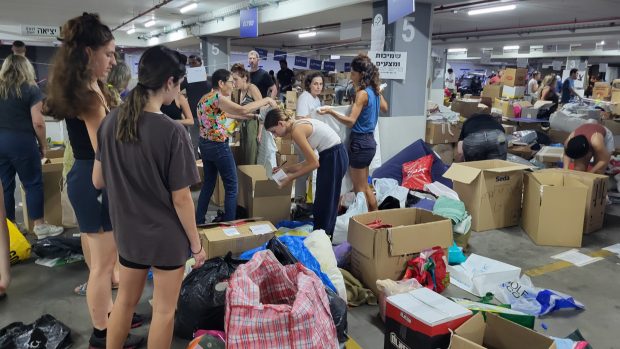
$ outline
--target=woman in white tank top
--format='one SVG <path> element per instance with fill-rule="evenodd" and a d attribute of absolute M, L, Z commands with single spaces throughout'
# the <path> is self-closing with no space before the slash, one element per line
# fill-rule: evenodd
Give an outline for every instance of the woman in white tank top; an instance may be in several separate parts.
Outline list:
<path fill-rule="evenodd" d="M 276 137 L 283 137 L 291 135 L 294 142 L 301 150 L 306 160 L 296 164 L 288 164 L 281 168 L 287 175 L 286 179 L 279 184 L 285 186 L 294 180 L 317 169 L 316 193 L 313 207 L 314 229 L 323 229 L 331 238 L 335 226 L 340 195 L 341 184 L 348 167 L 348 157 L 347 152 L 341 142 L 340 137 L 326 124 L 316 119 L 304 119 L 295 121 L 279 109 L 273 109 L 266 114 L 264 127 Z M 315 156 L 314 149 L 319 153 L 319 157 Z M 281 169 L 274 168 L 274 173 Z"/>

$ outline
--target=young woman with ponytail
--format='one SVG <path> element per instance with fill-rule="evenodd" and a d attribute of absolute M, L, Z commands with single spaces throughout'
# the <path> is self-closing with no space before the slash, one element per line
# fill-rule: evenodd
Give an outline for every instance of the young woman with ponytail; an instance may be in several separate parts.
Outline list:
<path fill-rule="evenodd" d="M 54 57 L 47 86 L 47 98 L 44 102 L 44 113 L 66 121 L 69 138 L 74 154 L 75 162 L 67 177 L 68 196 L 74 209 L 82 237 L 82 245 L 86 261 L 89 266 L 89 275 L 86 297 L 93 327 L 93 332 L 89 341 L 90 348 L 105 348 L 109 314 L 112 309 L 112 297 L 113 271 L 118 256 L 108 210 L 107 193 L 94 187 L 92 180 L 95 152 L 98 146 L 96 135 L 102 120 L 114 105 L 109 90 L 104 82 L 109 72 L 116 63 L 114 38 L 109 28 L 101 22 L 96 14 L 85 13 L 66 22 L 61 29 L 62 44 Z M 144 340 L 140 337 L 131 335 L 125 337 L 124 348 L 135 348 Z M 136 315 L 131 324 L 136 327 L 142 324 L 143 319 Z"/>
<path fill-rule="evenodd" d="M 154 46 L 145 51 L 140 60 L 138 68 L 138 84 L 130 93 L 122 106 L 112 111 L 102 123 L 97 135 L 99 144 L 93 174 L 93 183 L 98 188 L 106 188 L 110 201 L 110 213 L 121 265 L 119 291 L 110 318 L 107 348 L 120 348 L 129 330 L 133 312 L 141 297 L 149 270 L 152 266 L 154 280 L 153 303 L 153 314 L 148 339 L 148 348 L 169 348 L 171 344 L 175 311 L 186 262 L 192 255 L 195 260 L 195 269 L 201 267 L 207 257 L 201 244 L 194 218 L 194 206 L 189 187 L 200 181 L 189 136 L 183 126 L 159 111 L 162 105 L 170 104 L 180 92 L 180 85 L 184 78 L 186 57 L 163 46 Z"/>
<path fill-rule="evenodd" d="M 329 114 L 348 127 L 352 129 L 350 138 L 349 151 L 350 173 L 355 193 L 364 192 L 370 212 L 377 210 L 377 201 L 375 196 L 368 184 L 369 166 L 376 153 L 376 143 L 374 139 L 374 131 L 378 121 L 379 111 L 387 112 L 389 106 L 381 94 L 379 73 L 377 68 L 366 54 L 360 54 L 353 59 L 351 65 L 351 78 L 357 89 L 355 101 L 348 116 L 339 113 L 328 107 L 324 107 L 317 112 L 321 114 Z"/>

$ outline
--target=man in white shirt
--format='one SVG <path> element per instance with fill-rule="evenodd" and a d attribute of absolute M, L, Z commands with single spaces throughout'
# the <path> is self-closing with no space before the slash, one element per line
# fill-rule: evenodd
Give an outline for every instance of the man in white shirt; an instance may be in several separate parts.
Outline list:
<path fill-rule="evenodd" d="M 445 88 L 449 89 L 453 97 L 456 93 L 456 78 L 452 68 L 448 68 L 447 72 L 445 75 Z"/>
<path fill-rule="evenodd" d="M 538 81 L 540 78 L 540 72 L 536 71 L 534 71 L 528 83 L 527 88 L 527 95 L 531 96 L 535 96 L 535 95 L 538 90 L 539 86 Z"/>

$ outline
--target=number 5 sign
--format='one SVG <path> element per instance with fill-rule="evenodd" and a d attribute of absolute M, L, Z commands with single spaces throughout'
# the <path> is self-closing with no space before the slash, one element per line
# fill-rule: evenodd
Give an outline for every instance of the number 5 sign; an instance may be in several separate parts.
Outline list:
<path fill-rule="evenodd" d="M 410 18 L 404 18 L 403 23 L 402 33 L 402 37 L 403 41 L 408 43 L 413 41 L 415 34 L 415 29 L 412 23 L 410 23 L 416 19 L 412 17 Z"/>

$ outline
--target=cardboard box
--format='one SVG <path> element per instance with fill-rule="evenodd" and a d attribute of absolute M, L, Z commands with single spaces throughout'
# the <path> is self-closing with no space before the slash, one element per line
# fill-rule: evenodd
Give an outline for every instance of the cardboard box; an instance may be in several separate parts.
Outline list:
<path fill-rule="evenodd" d="M 545 164 L 556 164 L 563 161 L 564 149 L 560 147 L 543 146 L 539 152 L 535 156 L 536 160 Z"/>
<path fill-rule="evenodd" d="M 62 180 L 63 162 L 62 158 L 48 159 L 48 162 L 42 165 L 43 194 L 44 200 L 44 218 L 47 223 L 58 226 L 63 226 L 62 221 L 61 186 Z M 25 191 L 22 184 L 20 188 L 23 207 L 23 220 L 25 227 L 29 232 L 33 233 L 34 226 L 33 221 L 29 219 L 28 210 Z"/>
<path fill-rule="evenodd" d="M 467 211 L 472 215 L 472 229 L 476 231 L 482 231 L 518 225 L 520 219 L 523 177 L 523 170 L 531 167 L 501 160 L 487 160 L 453 164 L 443 176 L 453 180 L 454 189 L 465 204 Z"/>
<path fill-rule="evenodd" d="M 544 335 L 493 314 L 487 313 L 485 322 L 485 318 L 482 314 L 478 313 L 465 322 L 465 323 L 455 330 L 451 340 L 450 349 L 521 349 L 525 348 L 530 349 L 556 349 L 556 345 L 552 339 Z"/>
<path fill-rule="evenodd" d="M 504 127 L 505 133 L 505 134 L 510 135 L 517 131 L 517 127 L 514 125 L 512 125 L 502 124 L 503 129 Z"/>
<path fill-rule="evenodd" d="M 574 177 L 566 173 L 556 172 L 539 172 L 526 174 L 524 181 L 524 194 L 522 226 L 535 244 L 539 245 L 569 247 L 581 247 L 587 194 L 587 187 Z"/>
<path fill-rule="evenodd" d="M 458 142 L 463 123 L 459 122 L 455 124 L 446 123 L 448 122 L 436 123 L 431 121 L 427 121 L 426 126 L 426 135 L 425 139 L 427 143 L 432 145 L 439 144 L 454 143 Z"/>
<path fill-rule="evenodd" d="M 278 151 L 278 153 L 287 155 L 291 155 L 295 154 L 295 144 L 291 138 L 276 138 L 276 144 Z"/>
<path fill-rule="evenodd" d="M 223 182 L 220 175 L 218 174 L 216 181 L 215 187 L 213 193 L 211 197 L 211 203 L 217 206 L 223 207 L 224 205 L 225 193 L 224 189 Z M 204 184 L 204 168 L 202 160 L 197 160 L 196 163 L 200 177 L 202 183 Z"/>
<path fill-rule="evenodd" d="M 611 96 L 612 90 L 611 84 L 604 82 L 596 82 L 593 88 L 592 93 L 592 98 L 595 99 L 605 100 L 609 100 Z"/>
<path fill-rule="evenodd" d="M 293 155 L 277 154 L 276 159 L 278 167 L 279 166 L 281 166 L 286 162 L 287 167 L 289 165 L 295 164 L 299 162 L 299 156 L 297 155 Z"/>
<path fill-rule="evenodd" d="M 608 120 L 603 120 L 603 125 L 611 131 L 612 131 L 613 135 L 620 135 L 620 120 L 610 120 L 606 119 Z"/>
<path fill-rule="evenodd" d="M 268 178 L 265 167 L 260 165 L 243 165 L 237 167 L 239 188 L 238 199 L 238 204 L 246 209 L 250 217 L 261 217 L 274 223 L 284 220 L 290 220 L 292 184 L 280 189 L 276 183 Z"/>
<path fill-rule="evenodd" d="M 386 301 L 386 315 L 384 348 L 408 348 L 425 349 L 448 348 L 450 343 L 451 331 L 459 327 L 472 316 L 472 312 L 463 306 L 459 305 L 427 288 L 421 288 L 409 292 L 388 297 Z"/>
<path fill-rule="evenodd" d="M 612 103 L 620 103 L 620 89 L 612 89 L 611 96 L 612 97 L 610 99 Z"/>
<path fill-rule="evenodd" d="M 465 118 L 468 118 L 473 115 L 479 113 L 490 113 L 490 109 L 487 105 L 482 104 L 480 99 L 470 98 L 472 99 L 455 99 L 452 103 L 451 107 L 452 111 L 456 112 Z"/>
<path fill-rule="evenodd" d="M 275 236 L 276 229 L 270 222 L 250 219 L 230 222 L 224 222 L 202 226 L 199 228 L 199 234 L 208 259 L 224 256 L 230 251 L 233 255 L 237 255 L 254 248 L 259 247 Z"/>
<path fill-rule="evenodd" d="M 512 101 L 499 99 L 496 98 L 492 107 L 499 110 L 502 116 L 507 117 L 514 117 L 514 113 L 513 108 Z"/>
<path fill-rule="evenodd" d="M 524 97 L 525 95 L 525 89 L 527 89 L 523 86 L 504 86 L 502 92 L 502 97 L 506 98 L 519 99 Z"/>
<path fill-rule="evenodd" d="M 493 99 L 497 98 L 501 98 L 503 90 L 503 85 L 499 84 L 501 85 L 485 85 L 483 89 L 483 91 L 481 95 L 484 97 L 488 97 Z"/>
<path fill-rule="evenodd" d="M 411 259 L 412 255 L 426 249 L 436 246 L 447 248 L 452 245 L 452 225 L 450 220 L 433 214 L 424 210 L 413 208 L 404 208 L 371 212 L 350 218 L 348 233 L 348 241 L 352 245 L 351 270 L 354 276 L 377 295 L 379 294 L 376 284 L 377 279 L 385 279 L 400 280 L 405 270 L 407 261 Z M 379 219 L 385 224 L 391 224 L 394 228 L 370 229 L 367 224 Z"/>
<path fill-rule="evenodd" d="M 509 68 L 505 69 L 500 82 L 504 85 L 504 88 L 509 87 L 522 86 L 526 86 L 526 79 L 528 70 L 525 68 Z"/>
<path fill-rule="evenodd" d="M 49 149 L 48 149 L 46 153 L 46 158 L 51 159 L 63 158 L 64 157 L 65 147 L 53 147 Z"/>
<path fill-rule="evenodd" d="M 594 232 L 602 228 L 604 224 L 604 220 L 606 208 L 606 200 L 608 188 L 608 176 L 595 174 L 586 172 L 558 169 L 549 169 L 538 172 L 549 171 L 556 171 L 574 176 L 587 187 L 587 195 L 583 230 L 586 234 Z"/>
<path fill-rule="evenodd" d="M 551 129 L 548 131 L 548 135 L 550 138 L 552 143 L 560 143 L 564 144 L 570 133 L 558 130 Z"/>
<path fill-rule="evenodd" d="M 528 145 L 514 145 L 508 148 L 508 153 L 518 156 L 526 160 L 530 160 L 533 158 L 536 153 L 536 151 L 532 150 L 530 146 Z"/>
<path fill-rule="evenodd" d="M 456 143 L 450 143 L 446 144 L 441 144 L 431 145 L 431 149 L 437 154 L 444 164 L 449 165 L 453 163 L 456 154 Z"/>
<path fill-rule="evenodd" d="M 295 91 L 287 91 L 286 94 L 286 103 L 285 105 L 286 109 L 292 110 L 296 110 L 296 106 L 298 97 L 298 93 Z"/>

